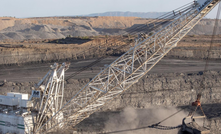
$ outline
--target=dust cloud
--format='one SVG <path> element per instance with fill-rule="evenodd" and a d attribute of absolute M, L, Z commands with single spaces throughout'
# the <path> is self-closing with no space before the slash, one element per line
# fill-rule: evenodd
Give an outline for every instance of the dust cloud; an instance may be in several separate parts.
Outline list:
<path fill-rule="evenodd" d="M 180 129 L 166 130 L 162 130 L 151 128 L 144 128 L 146 127 L 157 123 L 161 121 L 180 110 L 181 109 L 173 108 L 174 107 L 166 108 L 156 108 L 152 107 L 147 109 L 135 109 L 131 107 L 126 107 L 120 114 L 113 116 L 109 116 L 109 120 L 105 123 L 105 129 L 104 129 L 106 134 L 175 134 L 179 133 Z M 182 124 L 182 119 L 188 115 L 188 112 L 181 111 L 181 112 L 170 118 L 161 123 L 160 125 L 167 126 L 177 126 Z"/>

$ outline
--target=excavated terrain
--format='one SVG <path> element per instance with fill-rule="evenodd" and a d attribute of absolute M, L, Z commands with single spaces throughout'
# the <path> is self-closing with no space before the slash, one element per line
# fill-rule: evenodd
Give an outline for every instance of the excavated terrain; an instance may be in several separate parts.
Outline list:
<path fill-rule="evenodd" d="M 160 121 L 182 109 L 184 109 L 175 116 L 163 122 L 162 125 L 169 126 L 176 126 L 182 124 L 182 119 L 188 115 L 194 108 L 189 105 L 195 100 L 202 81 L 205 86 L 202 96 L 202 106 L 208 118 L 207 122 L 208 126 L 211 130 L 211 134 L 216 134 L 221 133 L 220 128 L 220 117 L 221 92 L 220 88 L 221 84 L 221 72 L 220 47 L 221 43 L 220 36 L 215 36 L 210 50 L 211 36 L 207 35 L 195 35 L 198 34 L 208 34 L 212 33 L 210 29 L 213 25 L 213 21 L 204 20 L 194 29 L 180 42 L 176 48 L 172 49 L 160 63 L 137 83 L 129 89 L 79 124 L 72 130 L 67 130 L 66 133 L 95 133 L 138 134 L 152 133 L 161 134 L 171 134 L 178 133 L 179 129 L 167 130 L 161 130 L 147 127 Z M 117 33 L 123 29 L 132 27 L 136 24 L 142 24 L 148 20 L 130 17 L 92 17 L 86 18 L 31 18 L 27 19 L 3 18 L 0 22 L 0 41 L 2 37 L 0 45 L 0 94 L 4 95 L 8 92 L 13 92 L 30 93 L 36 83 L 46 74 L 49 69 L 50 64 L 56 61 L 60 62 L 67 61 L 71 62 L 70 69 L 66 72 L 66 76 L 71 79 L 65 80 L 65 100 L 66 102 L 101 70 L 105 64 L 109 64 L 122 54 L 128 50 L 134 43 L 129 36 L 110 36 Z M 79 74 L 75 73 L 84 67 L 89 65 L 98 59 L 102 59 L 96 64 L 89 67 Z M 204 70 L 206 59 L 209 59 L 207 71 L 203 72 Z M 75 37 L 66 37 L 77 30 Z M 106 32 L 109 36 L 101 36 Z M 196 114 L 201 115 L 199 109 Z M 200 119 L 199 124 L 203 124 Z"/>
<path fill-rule="evenodd" d="M 5 42 L 17 40 L 43 39 L 51 39 L 64 38 L 70 35 L 74 37 L 83 36 L 109 35 L 121 34 L 125 32 L 131 31 L 141 31 L 146 28 L 150 25 L 155 25 L 149 22 L 154 19 L 147 19 L 135 17 L 102 17 L 96 16 L 98 17 L 49 17 L 29 18 L 19 19 L 21 18 L 4 17 L 0 17 L 0 41 Z M 205 19 L 198 23 L 190 32 L 189 35 L 211 35 L 215 21 L 211 19 Z M 136 27 L 143 27 L 141 29 Z M 148 23 L 148 25 L 145 24 Z"/>
<path fill-rule="evenodd" d="M 10 65 L 15 64 L 20 65 L 26 63 L 38 63 L 60 61 L 65 61 L 85 59 L 89 59 L 110 56 L 118 56 L 122 54 L 127 51 L 130 47 L 134 45 L 133 40 L 128 37 L 110 36 L 111 37 L 100 36 L 98 37 L 94 37 L 83 39 L 85 38 L 78 38 L 68 37 L 64 39 L 52 40 L 37 40 L 39 41 L 32 40 L 25 42 L 26 41 L 18 42 L 4 43 L 0 44 L 0 65 Z M 208 56 L 208 50 L 210 46 L 211 42 L 211 36 L 207 35 L 196 35 L 192 36 L 188 35 L 182 40 L 181 40 L 177 47 L 171 50 L 167 55 L 167 57 L 175 58 L 188 59 L 206 59 Z M 213 41 L 213 44 L 209 52 L 209 59 L 220 59 L 221 52 L 220 49 L 220 36 L 216 36 Z"/>
<path fill-rule="evenodd" d="M 195 101 L 196 97 L 196 93 L 200 87 L 203 75 L 205 79 L 204 83 L 206 88 L 203 92 L 202 99 L 202 106 L 206 115 L 208 116 L 208 123 L 211 129 L 211 134 L 216 134 L 220 132 L 219 128 L 220 126 L 220 113 L 221 93 L 220 89 L 221 85 L 221 71 L 206 71 L 208 72 L 188 73 L 173 73 L 153 74 L 147 75 L 134 85 L 127 91 L 120 95 L 97 112 L 76 126 L 75 130 L 81 133 L 109 133 L 117 131 L 117 133 L 137 133 L 137 131 L 141 134 L 149 132 L 156 133 L 166 133 L 171 134 L 179 131 L 179 129 L 171 130 L 158 130 L 148 128 L 146 127 L 158 122 L 181 109 L 185 108 L 185 110 L 181 112 L 176 116 L 167 120 L 168 121 L 162 123 L 162 125 L 169 126 L 176 126 L 181 124 L 183 118 L 187 116 L 189 112 L 195 108 L 190 106 L 191 102 Z M 15 92 L 28 93 L 30 94 L 36 82 L 24 82 L 20 83 L 10 82 L 2 82 L 0 88 L 2 95 L 9 91 Z M 87 79 L 69 79 L 66 83 L 64 96 L 67 101 L 82 87 L 91 79 L 85 78 Z M 201 114 L 198 109 L 198 114 Z"/>
<path fill-rule="evenodd" d="M 187 116 L 190 111 L 193 111 L 193 107 L 190 106 L 191 102 L 195 101 L 197 92 L 204 77 L 205 78 L 203 82 L 206 88 L 203 92 L 202 99 L 202 106 L 208 118 L 207 123 L 211 130 L 211 134 L 215 134 L 220 133 L 220 103 L 221 92 L 220 88 L 221 84 L 220 59 L 220 45 L 219 36 L 216 37 L 210 51 L 207 51 L 210 45 L 211 36 L 186 36 L 167 56 L 147 75 L 140 80 L 137 84 L 133 85 L 130 89 L 119 96 L 95 113 L 76 126 L 73 130 L 67 130 L 66 133 L 95 133 L 119 133 L 128 134 L 138 133 L 142 134 L 146 133 L 167 134 L 177 133 L 181 129 L 166 130 L 162 130 L 146 127 L 162 120 L 181 109 L 185 109 L 175 116 L 162 123 L 162 125 L 169 126 L 176 126 L 181 124 L 183 118 Z M 34 86 L 43 76 L 48 71 L 50 63 L 46 63 L 58 60 L 63 61 L 71 61 L 71 68 L 65 73 L 70 79 L 65 82 L 65 101 L 67 101 L 99 72 L 101 67 L 112 62 L 122 53 L 126 51 L 126 48 L 117 49 L 121 44 L 106 43 L 109 45 L 95 45 L 99 42 L 105 43 L 109 40 L 103 37 L 95 40 L 91 39 L 81 44 L 63 44 L 51 43 L 42 44 L 38 43 L 28 44 L 30 43 L 23 43 L 24 46 L 31 46 L 23 49 L 26 53 L 31 50 L 39 50 L 43 53 L 45 49 L 49 52 L 55 49 L 56 53 L 64 51 L 66 52 L 56 55 L 62 59 L 58 59 L 48 60 L 42 61 L 36 64 L 33 58 L 29 57 L 30 62 L 21 58 L 21 63 L 1 65 L 2 69 L 0 72 L 1 76 L 6 76 L 0 78 L 0 86 L 1 94 L 5 94 L 8 92 L 13 92 L 30 93 Z M 74 74 L 80 69 L 88 65 L 97 58 L 106 56 L 108 57 L 78 74 Z M 81 52 L 78 56 L 66 57 L 68 51 L 77 53 L 81 50 L 91 46 L 92 43 L 95 48 L 90 51 Z M 4 51 L 16 50 L 17 48 L 21 53 L 22 48 L 14 47 L 2 47 Z M 209 58 L 208 71 L 203 72 L 205 65 L 205 60 L 208 56 L 209 52 Z M 197 114 L 202 115 L 198 109 Z M 129 42 L 120 42 L 123 44 Z M 9 59 L 8 61 L 13 61 Z"/>

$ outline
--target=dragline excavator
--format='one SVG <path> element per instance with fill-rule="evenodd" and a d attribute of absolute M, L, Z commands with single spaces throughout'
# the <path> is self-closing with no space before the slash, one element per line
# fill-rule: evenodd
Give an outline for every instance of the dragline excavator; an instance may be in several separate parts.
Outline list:
<path fill-rule="evenodd" d="M 53 94 L 53 91 L 45 91 L 42 98 L 41 102 L 46 102 L 41 104 L 41 110 L 36 117 L 36 124 L 34 124 L 34 133 L 46 133 L 56 131 L 61 131 L 65 129 L 70 126 L 74 126 L 86 118 L 87 118 L 99 108 L 100 108 L 113 99 L 125 91 L 129 88 L 152 69 L 172 48 L 176 47 L 178 42 L 206 15 L 221 1 L 217 0 L 197 0 L 178 9 L 172 12 L 173 18 L 164 25 L 160 27 L 154 31 L 153 35 L 145 39 L 136 41 L 134 46 L 124 54 L 117 59 L 109 65 L 98 74 L 88 83 L 75 95 L 65 104 L 58 110 L 54 110 L 53 113 L 46 111 L 51 111 L 52 106 L 49 102 L 49 93 Z"/>
<path fill-rule="evenodd" d="M 66 130 L 69 127 L 73 127 L 86 118 L 87 118 L 97 110 L 116 97 L 128 89 L 153 68 L 170 50 L 177 46 L 177 44 L 194 26 L 218 4 L 221 0 L 198 0 L 190 3 L 167 14 L 162 18 L 155 20 L 159 22 L 162 21 L 166 22 L 159 27 L 153 29 L 155 31 L 147 31 L 152 34 L 145 33 L 150 36 L 142 39 L 137 39 L 132 47 L 125 53 L 109 65 L 108 65 L 88 83 L 73 96 L 68 102 L 64 103 L 63 99 L 63 95 L 65 91 L 64 86 L 64 71 L 68 69 L 69 65 L 70 64 L 64 63 L 62 65 L 54 64 L 44 78 L 36 85 L 36 90 L 32 91 L 32 95 L 29 100 L 33 102 L 33 106 L 27 114 L 29 120 L 32 124 L 30 128 L 23 123 L 23 125 L 25 132 L 32 133 L 47 133 Z M 187 129 L 192 129 L 183 122 L 183 131 L 187 131 Z M 200 106 L 200 103 L 196 101 L 194 105 Z M 25 131 L 28 127 L 29 131 Z M 191 133 L 196 133 L 192 131 Z"/>

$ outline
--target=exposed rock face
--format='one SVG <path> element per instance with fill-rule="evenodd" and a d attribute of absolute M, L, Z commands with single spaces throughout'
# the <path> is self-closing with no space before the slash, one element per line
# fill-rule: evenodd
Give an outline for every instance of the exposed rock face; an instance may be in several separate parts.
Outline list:
<path fill-rule="evenodd" d="M 77 125 L 78 129 L 83 131 L 94 132 L 107 131 L 107 127 L 117 127 L 112 123 L 116 123 L 120 126 L 114 129 L 121 130 L 125 130 L 135 128 L 139 128 L 148 116 L 145 125 L 153 123 L 157 123 L 157 121 L 161 120 L 169 116 L 177 111 L 169 110 L 171 112 L 168 115 L 148 123 L 148 120 L 151 119 L 151 115 L 155 118 L 159 117 L 158 113 L 164 114 L 165 109 L 158 110 L 153 108 L 161 107 L 163 106 L 168 107 L 175 106 L 181 108 L 188 107 L 193 110 L 195 108 L 190 106 L 192 102 L 196 100 L 196 95 L 198 91 L 201 87 L 199 86 L 201 82 L 204 74 L 206 80 L 203 82 L 206 88 L 203 92 L 202 99 L 202 106 L 205 112 L 209 119 L 207 123 L 209 124 L 211 130 L 211 134 L 215 134 L 219 133 L 220 123 L 220 101 L 221 93 L 220 89 L 221 85 L 221 72 L 209 71 L 204 73 L 200 72 L 195 74 L 175 74 L 177 73 L 169 74 L 161 74 L 149 75 L 140 80 L 137 84 L 133 85 L 129 90 L 125 92 L 103 107 L 100 111 L 105 111 L 107 112 L 95 113 L 89 118 Z M 142 134 L 146 132 L 153 132 L 157 134 L 166 133 L 171 134 L 177 131 L 169 130 L 165 131 L 167 132 L 151 130 L 137 129 Z M 188 115 L 188 111 L 192 111 L 187 109 L 186 113 L 181 114 L 178 118 L 171 120 L 180 124 L 183 118 Z M 78 85 L 79 81 L 75 80 L 70 80 L 67 85 L 67 88 L 72 89 L 74 85 Z M 129 106 L 134 108 L 143 109 L 143 112 L 135 111 L 131 108 L 130 110 L 126 109 L 127 113 L 124 113 L 124 110 L 120 112 L 117 110 L 121 110 Z M 128 119 L 133 120 L 132 123 L 128 121 L 127 127 L 118 122 L 121 120 L 126 120 Z M 152 107 L 152 114 L 147 114 L 150 112 L 144 109 L 148 109 Z M 135 127 L 136 123 L 136 122 L 140 124 Z M 137 133 L 135 132 L 131 130 L 130 133 Z M 106 124 L 110 122 L 111 120 L 112 124 Z M 83 83 L 88 81 L 82 81 Z M 153 114 L 155 110 L 156 114 Z M 115 119 L 116 121 L 112 121 Z"/>
<path fill-rule="evenodd" d="M 108 56 L 115 55 L 120 55 L 127 51 L 131 46 L 131 45 L 135 43 L 125 41 L 120 38 L 107 40 L 106 38 L 90 39 L 69 38 L 69 39 L 65 38 L 67 39 L 63 39 L 59 40 L 59 43 L 53 43 L 52 41 L 49 43 L 40 42 L 36 43 L 20 43 L 23 45 L 15 44 L 16 45 L 10 44 L 4 44 L 0 45 L 0 65 L 3 64 L 8 65 L 12 64 L 35 63 L 61 61 L 87 59 L 102 57 L 104 58 Z M 53 42 L 58 41 L 57 39 Z"/>
<path fill-rule="evenodd" d="M 201 87 L 199 86 L 202 79 L 202 76 L 198 74 L 185 74 L 187 75 L 179 74 L 163 74 L 165 75 L 148 76 L 136 84 L 131 87 L 130 90 L 117 99 L 114 100 L 114 106 L 108 105 L 108 109 L 109 108 L 123 107 L 129 104 L 132 106 L 139 108 L 147 108 L 151 105 L 170 106 L 177 106 L 188 105 L 196 99 L 196 93 Z M 206 79 L 204 83 L 207 88 L 206 89 L 202 97 L 202 103 L 210 104 L 213 103 L 220 103 L 220 100 L 219 100 L 221 93 L 219 89 L 221 85 L 221 77 L 220 72 L 207 72 Z"/>
<path fill-rule="evenodd" d="M 220 88 L 221 86 L 221 71 L 208 71 L 203 73 L 203 72 L 187 74 L 179 74 L 175 73 L 167 74 L 156 74 L 148 75 L 143 78 L 137 83 L 128 90 L 103 107 L 99 112 L 106 111 L 117 111 L 129 106 L 140 109 L 147 109 L 151 106 L 164 106 L 168 107 L 172 106 L 181 107 L 187 106 L 191 103 L 196 100 L 196 96 L 197 92 L 201 87 L 199 86 L 202 80 L 203 76 L 205 76 L 205 80 L 203 83 L 206 88 L 203 92 L 201 100 L 203 108 L 204 108 L 207 115 L 210 118 L 209 123 L 211 123 L 211 130 L 212 134 L 216 134 L 219 130 L 220 122 L 219 116 L 220 112 L 221 92 Z M 105 116 L 120 112 L 108 112 L 106 113 L 97 113 L 93 115 L 88 119 L 79 124 L 78 128 L 86 131 L 90 129 L 90 131 L 102 131 L 104 128 L 103 123 L 109 119 Z M 31 93 L 31 89 L 33 88 L 35 83 L 31 82 L 19 83 L 9 82 L 4 83 L 0 83 L 1 94 L 5 94 L 10 91 L 15 92 L 27 93 Z M 79 80 L 75 79 L 70 79 L 66 81 L 65 92 L 65 97 L 67 101 L 83 87 L 90 79 L 83 79 Z"/>
<path fill-rule="evenodd" d="M 107 38 L 88 39 L 68 38 L 65 39 L 55 40 L 49 43 L 43 41 L 37 41 L 29 43 L 29 42 L 6 44 L 0 44 L 0 64 L 13 64 L 32 63 L 36 63 L 55 61 L 59 61 L 74 60 L 91 58 L 104 57 L 108 55 L 117 55 L 119 56 L 129 50 L 130 47 L 134 45 L 134 42 L 128 40 L 128 37 Z M 220 60 L 221 56 L 220 44 L 219 35 L 213 41 L 211 49 L 210 46 L 211 36 L 197 36 L 193 37 L 187 36 L 182 40 L 181 40 L 177 47 L 174 48 L 165 56 L 170 57 L 183 58 L 194 59 L 211 59 Z"/>
<path fill-rule="evenodd" d="M 0 65 L 20 64 L 27 63 L 35 63 L 48 62 L 57 61 L 74 60 L 81 59 L 96 58 L 108 55 L 119 55 L 127 51 L 129 47 L 127 47 L 123 49 L 119 49 L 108 47 L 103 47 L 105 46 L 100 47 L 98 46 L 92 47 L 89 49 L 82 48 L 82 49 L 74 47 L 72 48 L 74 49 L 68 48 L 61 48 L 60 50 L 58 46 L 58 48 L 54 48 L 54 50 L 46 49 L 37 49 L 33 47 L 34 48 L 25 48 L 24 46 L 20 48 L 14 48 L 0 49 Z M 195 59 L 206 59 L 208 56 L 208 51 L 204 50 L 200 52 L 198 48 L 190 48 L 178 47 L 173 49 L 165 56 L 168 57 L 179 58 L 184 59 L 182 58 Z M 210 50 L 209 59 L 213 59 L 218 60 L 221 58 L 221 51 L 218 47 L 217 49 Z"/>
<path fill-rule="evenodd" d="M 197 48 L 192 47 L 192 48 L 191 48 L 178 47 L 173 49 L 166 55 L 169 57 L 183 58 L 196 59 L 206 59 L 207 57 L 210 59 L 220 59 L 221 57 L 221 52 L 220 48 L 214 49 L 214 48 L 211 50 L 208 49 L 202 50 L 201 51 Z M 208 56 L 208 51 L 209 52 L 209 58 Z"/>
<path fill-rule="evenodd" d="M 130 48 L 123 46 L 125 47 L 121 47 L 121 45 L 125 45 L 125 42 L 115 40 L 115 42 L 109 42 L 105 39 L 96 39 L 92 40 L 88 39 L 77 39 L 73 38 L 67 39 L 61 39 L 60 43 L 43 43 L 45 42 L 37 43 L 21 43 L 22 45 L 18 44 L 12 45 L 14 44 L 4 44 L 0 45 L 0 65 L 3 64 L 8 65 L 13 64 L 34 63 L 48 62 L 55 61 L 59 61 L 74 60 L 83 59 L 96 58 L 108 55 L 115 55 L 119 53 L 125 52 L 125 51 Z M 131 44 L 129 43 L 126 45 L 128 46 Z M 68 41 L 72 42 L 70 43 L 70 45 Z M 117 48 L 122 48 L 118 50 Z M 74 40 L 72 41 L 69 40 Z"/>
<path fill-rule="evenodd" d="M 208 71 L 204 73 L 201 72 L 196 74 L 182 74 L 184 73 L 178 74 L 174 73 L 168 74 L 152 74 L 148 75 L 143 78 L 137 83 L 133 85 L 130 89 L 115 99 L 106 107 L 102 110 L 109 109 L 114 110 L 128 106 L 132 106 L 138 108 L 147 108 L 151 105 L 170 106 L 178 106 L 189 105 L 191 101 L 195 101 L 196 97 L 196 92 L 198 92 L 201 87 L 199 86 L 204 76 L 205 80 L 203 83 L 206 88 L 203 92 L 202 99 L 202 103 L 206 104 L 221 103 L 221 89 L 220 91 L 221 83 L 221 71 Z M 11 91 L 14 92 L 29 92 L 34 86 L 34 82 L 17 83 L 11 82 L 7 82 L 5 83 L 0 83 L 1 87 L 1 95 Z M 66 83 L 66 87 L 65 97 L 67 97 L 67 101 L 71 97 L 89 81 L 89 79 L 83 79 L 79 80 L 75 79 L 69 79 Z"/>

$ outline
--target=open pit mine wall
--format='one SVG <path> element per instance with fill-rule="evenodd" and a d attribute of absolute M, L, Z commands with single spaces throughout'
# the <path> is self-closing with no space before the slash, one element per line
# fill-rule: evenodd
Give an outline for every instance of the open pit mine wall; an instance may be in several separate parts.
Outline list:
<path fill-rule="evenodd" d="M 111 102 L 108 106 L 103 108 L 105 110 L 109 109 L 112 110 L 116 110 L 120 108 L 123 108 L 129 105 L 138 108 L 147 108 L 151 105 L 170 106 L 178 106 L 189 105 L 191 101 L 195 101 L 196 97 L 196 92 L 200 87 L 200 83 L 203 77 L 202 72 L 197 73 L 182 74 L 184 73 L 174 73 L 154 74 L 150 74 L 145 76 L 141 79 L 129 89 Z M 206 104 L 221 103 L 221 71 L 208 71 L 204 73 L 205 79 L 204 84 L 206 88 L 203 92 L 201 101 Z M 0 90 L 3 95 L 8 92 L 12 92 L 31 93 L 31 89 L 33 89 L 35 82 L 27 82 L 21 83 L 9 82 L 4 83 L 0 83 Z M 84 85 L 90 81 L 90 79 L 69 79 L 65 85 L 65 91 L 64 95 L 67 100 L 76 94 Z"/>
<path fill-rule="evenodd" d="M 175 106 L 180 107 L 190 105 L 190 103 L 196 100 L 196 91 L 200 88 L 199 86 L 202 79 L 202 72 L 197 73 L 175 73 L 155 74 L 151 74 L 147 75 L 141 79 L 138 83 L 133 85 L 132 87 L 109 103 L 103 107 L 100 111 L 104 111 L 109 110 L 113 111 L 122 109 L 128 106 L 131 106 L 135 108 L 148 108 L 151 106 Z M 207 114 L 211 117 L 216 117 L 210 119 L 212 132 L 215 134 L 218 132 L 221 125 L 220 113 L 221 109 L 215 109 L 221 107 L 218 103 L 221 103 L 221 71 L 208 71 L 204 73 L 205 79 L 204 83 L 206 88 L 203 92 L 201 100 L 202 102 L 202 106 Z M 16 83 L 12 82 L 1 83 L 0 90 L 2 95 L 8 92 L 12 92 L 31 93 L 31 89 L 33 89 L 35 83 L 33 82 Z M 64 95 L 67 101 L 83 87 L 91 79 L 69 79 L 66 83 Z"/>
<path fill-rule="evenodd" d="M 196 100 L 197 95 L 196 91 L 201 88 L 199 86 L 202 79 L 202 72 L 200 72 L 195 74 L 191 73 L 185 73 L 187 74 L 179 73 L 155 74 L 147 75 L 143 78 L 136 84 L 135 84 L 129 89 L 119 96 L 103 107 L 100 111 L 117 111 L 129 106 L 136 108 L 147 108 L 160 106 L 160 107 L 164 106 L 169 107 L 167 106 L 184 107 L 188 106 L 192 109 L 196 108 L 189 105 Z M 205 79 L 204 83 L 206 88 L 207 89 L 203 92 L 201 100 L 204 111 L 209 118 L 207 122 L 209 125 L 211 130 L 211 134 L 216 134 L 220 133 L 221 121 L 220 116 L 221 118 L 221 107 L 220 103 L 221 101 L 221 72 L 213 71 L 209 71 L 204 73 Z M 80 88 L 75 87 L 82 87 L 90 80 L 79 80 L 71 79 L 67 81 L 65 96 L 73 96 Z M 74 86 L 76 90 L 71 90 Z M 180 120 L 181 125 L 182 120 Z"/>
<path fill-rule="evenodd" d="M 45 62 L 58 61 L 62 61 L 70 59 L 75 60 L 81 59 L 96 58 L 103 56 L 106 56 L 106 54 L 111 55 L 118 55 L 123 53 L 126 52 L 126 49 L 118 50 L 113 49 L 109 47 L 105 47 L 101 49 L 100 49 L 96 47 L 90 50 L 80 51 L 73 50 L 71 49 L 63 50 L 50 51 L 44 50 L 46 51 L 40 51 L 33 49 L 22 49 L 22 50 L 17 48 L 11 49 L 13 48 L 4 49 L 0 49 L 0 65 L 20 64 L 29 63 L 38 63 Z M 173 49 L 165 56 L 172 57 L 180 58 L 201 59 L 206 59 L 208 56 L 208 52 L 203 50 L 201 52 L 199 49 L 195 48 L 190 48 L 178 47 Z M 210 54 L 209 58 L 212 59 L 220 59 L 221 57 L 221 51 L 218 49 L 214 49 L 210 51 Z"/>
<path fill-rule="evenodd" d="M 112 40 L 115 42 L 109 42 L 105 39 L 94 39 L 96 40 L 82 44 L 52 44 L 48 43 L 44 44 L 37 44 L 13 45 L 0 45 L 0 65 L 20 64 L 29 63 L 36 63 L 47 62 L 62 61 L 71 60 L 88 59 L 93 58 L 104 57 L 108 55 L 119 55 L 125 52 L 129 49 L 130 44 L 126 46 L 120 46 L 125 44 L 126 43 L 115 40 Z M 117 48 L 121 47 L 121 49 Z"/>
<path fill-rule="evenodd" d="M 196 92 L 200 87 L 200 83 L 202 80 L 202 73 L 197 74 L 169 73 L 163 74 L 151 74 L 147 75 L 125 92 L 111 102 L 108 106 L 103 108 L 105 110 L 109 109 L 112 110 L 116 110 L 120 108 L 123 108 L 129 105 L 138 108 L 147 108 L 151 105 L 170 106 L 178 106 L 189 105 L 191 101 L 195 101 L 196 97 Z M 205 84 L 206 90 L 204 90 L 201 101 L 206 104 L 221 103 L 221 71 L 209 71 L 205 73 L 205 80 L 203 83 Z M 31 89 L 33 89 L 35 82 L 27 82 L 21 83 L 8 82 L 0 84 L 0 88 L 1 94 L 5 94 L 8 92 L 12 92 L 31 93 Z M 90 79 L 69 79 L 66 83 L 64 96 L 67 100 L 76 94 L 80 89 L 82 87 L 87 83 L 88 83 Z"/>
<path fill-rule="evenodd" d="M 12 51 L 8 50 L 1 50 L 0 48 L 0 65 L 20 64 L 29 63 L 39 63 L 44 62 L 61 61 L 70 60 L 68 59 L 75 60 L 82 59 L 95 58 L 103 56 L 106 54 L 106 49 L 109 49 L 107 48 L 101 50 L 100 52 L 98 48 L 93 48 L 93 49 L 88 51 L 87 49 L 84 53 L 84 51 L 67 49 L 68 50 L 63 50 L 59 51 L 59 50 L 54 51 L 50 51 L 44 50 L 46 51 L 40 51 L 32 49 L 19 50 L 13 49 Z"/>
<path fill-rule="evenodd" d="M 180 107 L 190 105 L 190 103 L 196 100 L 196 91 L 201 88 L 199 86 L 202 79 L 202 72 L 197 73 L 175 73 L 155 74 L 151 74 L 147 75 L 140 80 L 129 89 L 125 92 L 103 107 L 100 111 L 104 111 L 109 110 L 113 111 L 121 109 L 126 107 L 131 106 L 135 108 L 148 108 L 151 106 L 175 106 Z M 220 114 L 221 114 L 220 109 L 215 109 L 221 107 L 218 103 L 221 103 L 221 71 L 208 71 L 204 73 L 205 79 L 204 83 L 206 88 L 203 92 L 201 100 L 202 106 L 205 110 L 205 113 L 214 118 L 210 118 L 212 132 L 215 134 L 219 131 L 221 124 Z M 5 94 L 8 92 L 13 92 L 30 93 L 34 86 L 35 82 L 27 82 L 21 83 L 8 82 L 0 84 L 0 90 L 1 94 Z M 66 102 L 84 86 L 91 79 L 69 79 L 66 83 L 64 95 Z"/>

